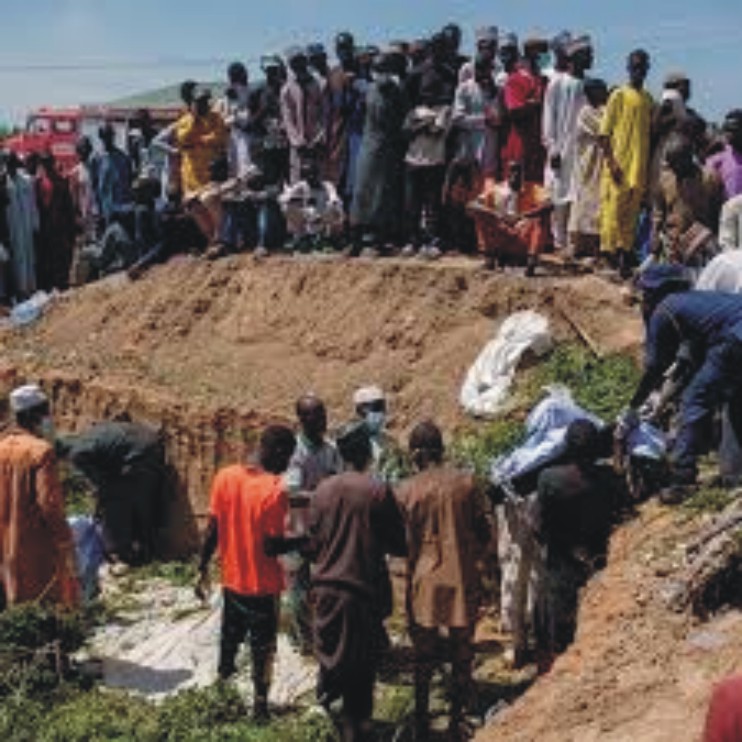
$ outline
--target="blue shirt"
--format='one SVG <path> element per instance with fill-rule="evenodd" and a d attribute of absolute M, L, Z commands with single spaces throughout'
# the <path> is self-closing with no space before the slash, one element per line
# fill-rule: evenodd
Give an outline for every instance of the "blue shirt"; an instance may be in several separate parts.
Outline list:
<path fill-rule="evenodd" d="M 673 363 L 681 342 L 688 342 L 703 355 L 712 347 L 734 338 L 742 342 L 742 295 L 730 294 L 719 292 L 691 291 L 671 295 L 659 304 L 652 316 L 647 333 L 646 348 L 646 370 L 661 374 Z"/>
<path fill-rule="evenodd" d="M 131 188 L 132 167 L 130 160 L 122 150 L 115 148 L 110 152 L 105 152 L 98 156 L 96 184 L 96 191 L 101 215 L 108 224 L 113 213 L 132 201 Z"/>

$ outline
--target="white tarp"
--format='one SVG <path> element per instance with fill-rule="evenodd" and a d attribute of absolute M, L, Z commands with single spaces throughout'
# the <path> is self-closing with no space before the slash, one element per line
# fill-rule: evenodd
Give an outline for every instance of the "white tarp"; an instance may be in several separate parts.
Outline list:
<path fill-rule="evenodd" d="M 548 318 L 532 311 L 528 310 L 512 314 L 502 324 L 496 337 L 486 345 L 473 365 L 469 370 L 460 393 L 460 403 L 468 413 L 478 417 L 493 417 L 504 410 L 516 369 L 524 353 L 528 350 L 533 350 L 539 356 L 551 350 L 552 344 Z"/>

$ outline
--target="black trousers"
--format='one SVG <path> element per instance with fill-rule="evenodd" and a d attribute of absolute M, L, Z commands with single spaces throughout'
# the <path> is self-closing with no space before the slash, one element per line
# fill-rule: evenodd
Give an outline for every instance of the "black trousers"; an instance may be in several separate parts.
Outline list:
<path fill-rule="evenodd" d="M 260 596 L 242 595 L 224 587 L 223 592 L 223 605 L 218 672 L 220 678 L 227 679 L 236 672 L 235 660 L 240 645 L 249 640 L 252 664 L 252 676 L 255 689 L 256 698 L 266 699 L 272 675 L 272 667 L 276 650 L 279 600 L 277 595 Z"/>
<path fill-rule="evenodd" d="M 440 222 L 442 206 L 442 191 L 445 178 L 445 166 L 436 166 L 408 166 L 406 176 L 405 208 L 406 212 L 408 239 L 416 247 L 420 247 L 426 242 L 432 242 L 440 238 Z"/>

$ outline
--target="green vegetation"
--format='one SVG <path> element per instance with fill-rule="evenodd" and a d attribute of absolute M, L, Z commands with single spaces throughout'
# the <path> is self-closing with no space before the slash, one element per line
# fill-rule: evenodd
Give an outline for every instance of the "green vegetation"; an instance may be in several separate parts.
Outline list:
<path fill-rule="evenodd" d="M 640 371 L 630 358 L 618 355 L 598 359 L 582 345 L 566 344 L 558 347 L 542 362 L 521 373 L 517 378 L 514 388 L 514 406 L 511 413 L 495 421 L 473 424 L 458 432 L 451 448 L 452 457 L 456 462 L 472 468 L 481 476 L 486 476 L 493 458 L 510 450 L 522 440 L 524 435 L 524 423 L 528 413 L 543 395 L 546 387 L 563 384 L 571 391 L 576 402 L 608 422 L 613 421 L 628 402 L 639 380 Z"/>
<path fill-rule="evenodd" d="M 216 686 L 207 689 L 184 691 L 156 706 L 143 699 L 120 692 L 95 690 L 85 693 L 64 688 L 44 699 L 31 699 L 19 696 L 0 704 L 0 738 L 9 742 L 88 742 L 101 740 L 149 742 L 200 742 L 204 740 L 231 740 L 245 742 L 322 742 L 336 739 L 333 723 L 323 714 L 310 711 L 287 718 L 278 718 L 269 725 L 261 726 L 251 722 L 245 705 L 238 692 L 230 686 Z"/>
<path fill-rule="evenodd" d="M 739 497 L 739 492 L 735 490 L 726 489 L 719 487 L 701 487 L 683 503 L 683 507 L 693 515 L 697 515 L 705 513 L 709 513 L 713 514 L 721 512 Z"/>

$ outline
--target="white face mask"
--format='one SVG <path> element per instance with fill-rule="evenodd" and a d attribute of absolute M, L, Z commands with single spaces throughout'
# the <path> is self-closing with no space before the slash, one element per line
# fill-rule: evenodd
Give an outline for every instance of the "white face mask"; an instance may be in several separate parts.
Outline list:
<path fill-rule="evenodd" d="M 386 416 L 384 412 L 372 411 L 366 413 L 365 418 L 365 423 L 369 433 L 372 437 L 377 436 L 382 432 L 386 424 Z"/>
<path fill-rule="evenodd" d="M 50 416 L 45 416 L 41 421 L 39 425 L 39 432 L 42 438 L 43 438 L 48 442 L 53 444 L 56 437 L 54 423 Z"/>

